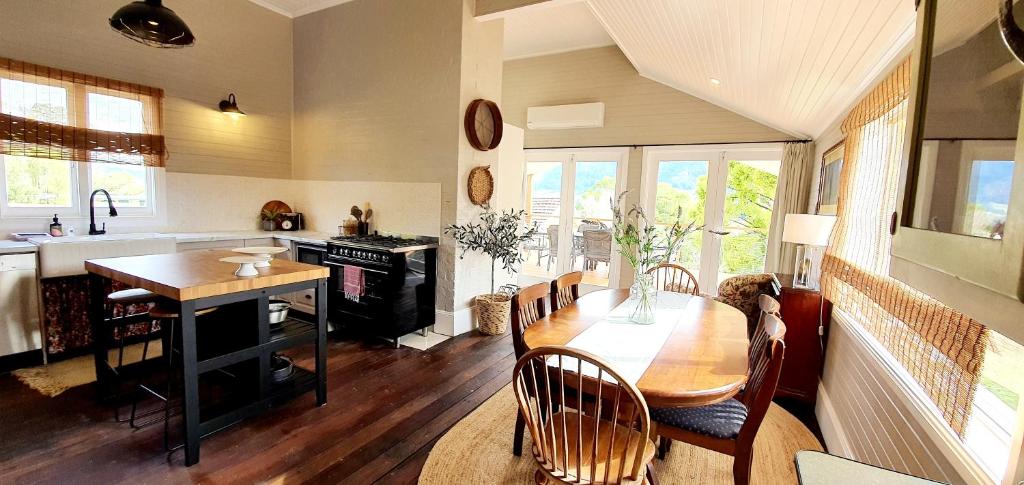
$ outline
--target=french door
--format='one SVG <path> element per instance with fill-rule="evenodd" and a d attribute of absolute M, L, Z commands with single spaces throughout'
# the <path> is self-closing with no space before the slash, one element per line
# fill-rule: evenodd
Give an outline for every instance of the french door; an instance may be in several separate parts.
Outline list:
<path fill-rule="evenodd" d="M 666 227 L 671 224 L 678 210 L 682 209 L 683 225 L 692 221 L 705 228 L 686 237 L 671 258 L 672 262 L 684 266 L 696 276 L 702 292 L 715 296 L 719 282 L 733 275 L 764 272 L 766 260 L 774 254 L 769 243 L 783 147 L 777 144 L 744 145 L 667 147 L 645 148 L 641 200 L 648 214 L 657 226 Z"/>
<path fill-rule="evenodd" d="M 561 274 L 573 271 L 583 271 L 583 291 L 606 287 L 618 281 L 619 261 L 611 230 L 612 222 L 611 201 L 625 189 L 628 149 L 580 149 L 526 150 L 526 165 L 524 180 L 524 207 L 527 212 L 527 220 L 537 231 L 537 236 L 525 248 L 525 260 L 519 279 L 522 286 L 551 280 Z"/>

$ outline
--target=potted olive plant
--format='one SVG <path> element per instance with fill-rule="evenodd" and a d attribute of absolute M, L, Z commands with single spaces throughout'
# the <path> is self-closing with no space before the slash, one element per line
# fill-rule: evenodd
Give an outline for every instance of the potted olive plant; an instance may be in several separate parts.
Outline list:
<path fill-rule="evenodd" d="M 535 235 L 535 229 L 525 227 L 523 222 L 526 212 L 510 210 L 498 213 L 486 207 L 478 223 L 468 223 L 464 225 L 450 225 L 445 228 L 445 234 L 451 235 L 461 250 L 460 259 L 464 257 L 467 251 L 477 251 L 485 254 L 491 258 L 491 281 L 489 294 L 477 296 L 475 300 L 479 316 L 479 328 L 481 332 L 493 335 L 505 334 L 509 320 L 511 299 L 509 295 L 495 292 L 495 272 L 499 261 L 505 271 L 518 272 L 518 266 L 524 259 L 521 252 L 521 245 Z"/>
<path fill-rule="evenodd" d="M 628 191 L 624 191 L 612 202 L 613 222 L 613 236 L 621 254 L 634 269 L 634 282 L 630 289 L 630 299 L 635 305 L 630 315 L 630 320 L 635 323 L 646 324 L 654 323 L 657 290 L 653 275 L 646 272 L 662 262 L 669 262 L 681 242 L 689 235 L 704 228 L 692 221 L 685 225 L 682 222 L 682 207 L 677 208 L 675 216 L 669 225 L 662 229 L 649 219 L 644 209 L 637 204 L 626 210 L 623 206 L 623 201 Z"/>

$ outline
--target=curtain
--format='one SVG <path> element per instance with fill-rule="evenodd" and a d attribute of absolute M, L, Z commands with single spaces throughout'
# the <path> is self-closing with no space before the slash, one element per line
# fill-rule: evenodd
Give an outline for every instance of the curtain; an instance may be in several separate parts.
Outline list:
<path fill-rule="evenodd" d="M 789 213 L 805 213 L 809 202 L 809 194 L 814 161 L 813 157 L 815 144 L 807 142 L 785 142 L 777 188 L 769 238 L 769 244 L 765 264 L 766 272 L 774 272 L 787 273 L 792 272 L 795 266 L 795 255 L 796 245 L 782 242 L 785 215 Z"/>
<path fill-rule="evenodd" d="M 74 161 L 137 164 L 160 167 L 164 166 L 166 152 L 162 128 L 162 107 L 163 93 L 161 89 L 22 62 L 0 57 L 0 155 L 20 156 Z"/>
<path fill-rule="evenodd" d="M 836 307 L 850 315 L 878 340 L 915 378 L 937 407 L 953 430 L 962 437 L 969 418 L 982 367 L 989 336 L 986 327 L 888 276 L 891 239 L 888 222 L 897 205 L 899 174 L 904 145 L 910 87 L 910 64 L 908 59 L 862 99 L 843 122 L 842 129 L 845 136 L 845 159 L 840 178 L 837 222 L 824 258 L 822 282 L 823 291 Z"/>

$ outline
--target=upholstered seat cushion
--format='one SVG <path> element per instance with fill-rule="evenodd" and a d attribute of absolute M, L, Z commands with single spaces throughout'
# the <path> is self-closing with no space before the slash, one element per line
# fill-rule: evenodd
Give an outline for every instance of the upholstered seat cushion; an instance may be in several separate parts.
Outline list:
<path fill-rule="evenodd" d="M 720 403 L 706 406 L 687 408 L 651 408 L 651 419 L 660 424 L 671 426 L 697 433 L 723 439 L 732 439 L 737 437 L 741 428 L 747 417 L 747 408 L 734 398 Z"/>

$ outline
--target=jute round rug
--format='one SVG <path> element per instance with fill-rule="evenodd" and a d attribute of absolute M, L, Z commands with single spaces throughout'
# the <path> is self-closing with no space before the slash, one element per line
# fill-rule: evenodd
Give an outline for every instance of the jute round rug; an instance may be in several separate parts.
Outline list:
<path fill-rule="evenodd" d="M 530 438 L 528 430 L 525 437 L 522 458 L 512 455 L 513 430 L 517 408 L 512 387 L 506 386 L 448 431 L 433 447 L 421 472 L 419 485 L 476 484 L 491 483 L 532 485 L 535 467 L 530 450 Z M 822 450 L 813 434 L 800 421 L 773 403 L 756 437 L 752 484 L 789 484 L 798 483 L 793 460 L 797 450 Z M 732 484 L 732 458 L 676 441 L 665 460 L 653 460 L 659 484 Z"/>

